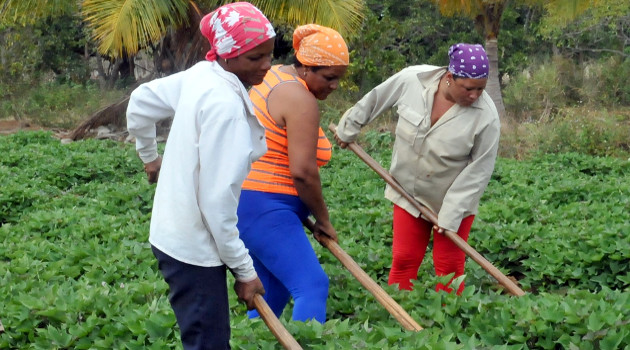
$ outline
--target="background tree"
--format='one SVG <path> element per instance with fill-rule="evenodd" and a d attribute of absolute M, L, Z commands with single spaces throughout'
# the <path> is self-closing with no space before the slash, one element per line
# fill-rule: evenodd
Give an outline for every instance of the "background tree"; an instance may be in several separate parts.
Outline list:
<path fill-rule="evenodd" d="M 501 92 L 499 77 L 499 69 L 498 40 L 502 16 L 509 0 L 435 0 L 442 14 L 449 16 L 460 14 L 468 16 L 474 20 L 476 28 L 483 36 L 485 40 L 485 46 L 488 56 L 490 64 L 490 74 L 486 89 L 492 98 L 501 116 L 505 115 L 505 108 Z M 555 9 L 554 13 L 559 15 L 566 19 L 573 18 L 593 4 L 594 0 L 550 0 L 545 2 L 540 0 L 522 0 L 530 5 L 541 5 L 544 3 L 547 8 Z"/>
<path fill-rule="evenodd" d="M 187 0 L 82 0 L 79 14 L 85 21 L 93 39 L 97 44 L 97 55 L 101 55 L 109 60 L 109 68 L 113 70 L 108 86 L 112 86 L 116 79 L 121 79 L 127 83 L 134 79 L 134 58 L 137 53 L 143 50 L 154 56 L 155 73 L 168 74 L 185 69 L 202 59 L 210 46 L 198 31 L 198 23 L 202 16 L 218 6 L 232 1 L 204 0 L 195 1 Z M 359 0 L 252 0 L 269 18 L 276 25 L 293 27 L 298 24 L 313 22 L 336 28 L 343 34 L 351 35 L 359 29 L 362 19 L 363 2 Z M 18 23 L 23 16 L 30 16 L 29 23 L 60 13 L 58 7 L 68 12 L 77 10 L 77 2 L 70 0 L 19 1 L 13 0 L 6 0 L 0 10 L 0 21 Z M 119 124 L 127 104 L 128 96 L 121 100 L 102 109 L 76 128 L 72 135 L 73 139 L 82 138 L 90 128 L 108 123 Z M 104 72 L 102 65 L 98 65 L 98 71 Z"/>
<path fill-rule="evenodd" d="M 163 39 L 169 29 L 185 29 L 189 27 L 197 27 L 199 17 L 220 5 L 233 1 L 152 0 L 130 0 L 126 1 L 100 0 L 83 0 L 82 12 L 98 43 L 99 52 L 112 57 L 118 57 L 135 54 L 140 50 L 153 46 Z M 358 30 L 362 17 L 362 2 L 358 0 L 345 1 L 341 0 L 332 1 L 314 0 L 309 1 L 287 0 L 253 0 L 252 3 L 260 8 L 275 24 L 294 26 L 298 24 L 314 22 L 338 29 L 341 33 L 352 34 Z M 176 67 L 181 63 L 175 62 Z M 194 61 L 200 57 L 193 57 Z"/>
<path fill-rule="evenodd" d="M 85 79 L 85 66 L 81 60 L 84 55 L 84 47 L 86 42 L 81 19 L 76 16 L 78 9 L 76 1 L 60 1 L 33 9 L 25 5 L 25 1 L 7 0 L 0 7 L 0 42 L 2 49 L 0 53 L 0 76 L 4 74 L 4 78 L 12 80 L 20 75 L 32 76 L 48 69 L 52 70 L 57 77 L 68 78 L 72 76 L 75 81 Z M 54 36 L 48 33 L 57 33 Z"/>
<path fill-rule="evenodd" d="M 604 6 L 593 6 L 585 9 L 581 16 L 575 20 L 568 18 L 561 7 L 547 6 L 548 15 L 542 21 L 540 33 L 545 38 L 556 38 L 558 48 L 582 60 L 589 58 L 598 58 L 606 54 L 623 58 L 628 58 L 630 53 L 627 49 L 630 45 L 630 2 L 623 0 L 607 0 Z"/>
<path fill-rule="evenodd" d="M 41 122 L 42 117 L 54 120 L 57 116 L 70 115 L 62 127 L 75 126 L 104 105 L 120 101 L 120 97 L 134 87 L 133 70 L 140 79 L 143 72 L 148 72 L 150 78 L 181 70 L 203 58 L 208 48 L 207 40 L 200 35 L 196 25 L 201 15 L 218 5 L 217 0 L 189 2 L 181 25 L 162 18 L 164 34 L 156 43 L 147 39 L 137 58 L 125 50 L 121 57 L 114 58 L 100 54 L 84 19 L 80 0 L 2 0 L 0 7 L 0 119 L 8 117 Z M 563 8 L 568 2 L 552 1 L 545 5 L 533 0 L 507 1 L 500 18 L 501 35 L 497 50 L 498 74 L 501 79 L 502 94 L 512 121 L 546 119 L 540 116 L 554 116 L 565 107 L 572 108 L 588 103 L 592 107 L 608 108 L 627 105 L 630 100 L 630 88 L 621 77 L 630 74 L 629 48 L 630 36 L 630 3 L 623 0 L 609 0 L 590 7 L 573 20 L 563 13 L 583 10 L 583 8 Z M 365 0 L 362 24 L 354 35 L 346 34 L 351 52 L 351 62 L 347 77 L 342 83 L 342 88 L 324 107 L 337 115 L 335 108 L 343 109 L 390 75 L 407 65 L 424 64 L 444 65 L 448 46 L 459 41 L 484 42 L 483 31 L 474 31 L 476 19 L 469 15 L 442 16 L 436 0 Z M 293 26 L 279 20 L 273 20 L 278 34 L 275 57 L 283 57 L 291 50 L 290 37 Z M 89 103 L 73 96 L 87 96 L 100 90 Z M 110 6 L 121 4 L 121 0 L 107 0 Z M 124 112 L 125 103 L 114 103 Z"/>
<path fill-rule="evenodd" d="M 218 6 L 232 1 L 147 0 L 113 1 L 109 0 L 84 0 L 82 12 L 99 45 L 99 53 L 114 57 L 134 56 L 140 50 L 149 49 L 155 53 L 157 71 L 167 74 L 185 69 L 202 60 L 209 47 L 206 39 L 202 37 L 198 29 L 198 24 L 202 16 Z M 252 0 L 251 2 L 262 10 L 275 25 L 283 25 L 293 27 L 298 24 L 313 22 L 333 27 L 346 34 L 352 34 L 359 29 L 362 16 L 362 2 L 358 0 L 336 0 L 332 1 L 316 0 L 307 1 L 289 0 Z M 126 98 L 97 113 L 76 128 L 72 135 L 73 139 L 81 138 L 89 129 L 120 116 L 126 107 L 128 96 Z"/>
<path fill-rule="evenodd" d="M 356 99 L 390 76 L 406 66 L 420 64 L 446 65 L 446 54 L 449 46 L 454 40 L 477 41 L 482 38 L 475 32 L 470 30 L 473 23 L 470 19 L 462 17 L 443 18 L 434 4 L 428 0 L 411 0 L 402 2 L 395 0 L 367 0 L 366 4 L 367 8 L 365 19 L 359 35 L 351 40 L 349 45 L 352 50 L 348 78 L 352 94 L 351 98 Z"/>
<path fill-rule="evenodd" d="M 133 58 L 139 51 L 147 49 L 157 55 L 175 60 L 169 64 L 169 72 L 176 71 L 186 68 L 203 57 L 208 47 L 198 47 L 204 44 L 204 40 L 200 40 L 197 25 L 202 15 L 219 6 L 234 1 L 204 0 L 84 0 L 80 3 L 74 0 L 5 0 L 0 9 L 0 28 L 4 24 L 25 26 L 49 18 L 67 14 L 79 14 L 85 21 L 97 45 L 98 53 L 108 58 L 124 72 L 133 72 Z M 363 1 L 356 0 L 251 0 L 253 4 L 259 7 L 276 25 L 293 27 L 299 24 L 314 22 L 337 29 L 343 34 L 351 36 L 360 28 L 363 16 Z M 166 36 L 177 38 L 178 45 L 168 46 L 174 42 Z M 175 51 L 164 52 L 164 47 L 160 48 L 161 43 Z M 184 50 L 189 54 L 181 54 Z"/>

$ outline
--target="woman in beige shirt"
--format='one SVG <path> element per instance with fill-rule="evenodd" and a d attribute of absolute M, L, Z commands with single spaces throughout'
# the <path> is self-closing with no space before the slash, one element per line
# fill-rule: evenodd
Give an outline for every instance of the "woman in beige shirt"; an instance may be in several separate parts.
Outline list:
<path fill-rule="evenodd" d="M 390 173 L 411 196 L 438 215 L 438 225 L 433 225 L 421 215 L 415 207 L 388 185 L 384 196 L 394 203 L 393 218 L 393 259 L 388 284 L 398 284 L 400 289 L 411 290 L 433 231 L 439 232 L 433 238 L 433 257 L 436 274 L 442 276 L 453 273 L 456 278 L 464 273 L 465 253 L 441 233 L 445 230 L 455 231 L 462 239 L 467 240 L 480 200 L 493 172 L 498 146 L 500 130 L 499 117 L 495 106 L 485 89 L 489 68 L 487 57 L 481 45 L 460 43 L 449 47 L 449 67 L 423 65 L 407 67 L 373 89 L 343 115 L 336 130 L 335 140 L 343 148 L 356 139 L 361 129 L 385 111 L 395 106 L 398 116 Z M 450 282 L 446 285 L 438 284 L 437 290 L 451 291 Z M 464 286 L 462 282 L 457 293 L 462 293 Z"/>

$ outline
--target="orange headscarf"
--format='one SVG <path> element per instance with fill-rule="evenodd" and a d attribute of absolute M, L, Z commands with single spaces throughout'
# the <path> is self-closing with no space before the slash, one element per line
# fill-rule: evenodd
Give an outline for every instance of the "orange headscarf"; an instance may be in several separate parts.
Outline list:
<path fill-rule="evenodd" d="M 311 66 L 333 66 L 337 65 L 346 66 L 349 64 L 349 54 L 347 46 L 341 35 L 334 29 L 314 24 L 308 24 L 296 28 L 293 34 L 293 45 L 298 61 L 304 65 Z"/>

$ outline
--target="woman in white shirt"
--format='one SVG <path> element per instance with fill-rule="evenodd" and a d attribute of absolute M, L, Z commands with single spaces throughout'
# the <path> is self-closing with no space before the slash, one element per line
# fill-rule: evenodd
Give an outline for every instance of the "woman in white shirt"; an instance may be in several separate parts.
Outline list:
<path fill-rule="evenodd" d="M 242 184 L 253 162 L 266 152 L 264 129 L 256 118 L 246 88 L 261 83 L 271 65 L 275 33 L 269 21 L 257 8 L 245 1 L 223 6 L 201 19 L 200 29 L 210 42 L 212 48 L 203 61 L 185 71 L 141 85 L 132 93 L 127 110 L 127 124 L 130 135 L 135 136 L 138 155 L 144 163 L 149 182 L 157 182 L 150 227 L 150 242 L 162 273 L 170 288 L 169 299 L 179 325 L 184 349 L 229 349 L 230 328 L 226 269 L 230 270 L 236 280 L 234 287 L 239 299 L 245 302 L 250 310 L 254 308 L 253 299 L 256 293 L 264 294 L 264 289 L 253 267 L 252 260 L 239 236 L 236 212 Z M 174 117 L 162 159 L 157 153 L 156 122 L 169 117 Z"/>
<path fill-rule="evenodd" d="M 392 107 L 396 107 L 398 119 L 390 173 L 411 196 L 438 215 L 438 225 L 434 226 L 420 215 L 419 211 L 388 185 L 384 195 L 394 203 L 393 224 L 393 259 L 388 284 L 398 284 L 400 289 L 411 290 L 433 231 L 439 233 L 433 235 L 433 257 L 436 274 L 442 276 L 454 273 L 454 278 L 464 273 L 465 253 L 441 233 L 445 230 L 454 231 L 466 241 L 480 201 L 493 171 L 499 143 L 500 127 L 499 117 L 494 104 L 485 90 L 490 65 L 482 45 L 461 43 L 449 47 L 449 67 L 423 65 L 407 67 L 391 77 L 368 93 L 344 114 L 338 125 L 335 137 L 342 149 L 357 138 L 361 128 Z M 450 283 L 438 284 L 436 289 L 451 292 Z M 462 293 L 464 286 L 462 281 L 457 292 Z"/>

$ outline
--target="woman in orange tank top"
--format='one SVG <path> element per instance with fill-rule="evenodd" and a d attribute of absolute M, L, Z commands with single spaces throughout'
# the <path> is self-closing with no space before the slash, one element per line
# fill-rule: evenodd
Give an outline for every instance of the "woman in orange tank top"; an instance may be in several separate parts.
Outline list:
<path fill-rule="evenodd" d="M 293 319 L 303 321 L 314 319 L 323 323 L 326 319 L 326 301 L 328 294 L 328 278 L 321 266 L 301 223 L 311 214 L 315 219 L 314 237 L 319 240 L 323 234 L 336 241 L 338 236 L 330 221 L 328 211 L 324 200 L 318 168 L 327 163 L 331 156 L 332 146 L 320 126 L 320 117 L 317 100 L 325 100 L 330 93 L 338 88 L 340 80 L 346 72 L 349 61 L 347 46 L 340 34 L 333 29 L 313 24 L 297 27 L 293 35 L 294 63 L 290 65 L 275 65 L 267 74 L 262 84 L 252 87 L 250 94 L 257 117 L 266 129 L 267 153 L 252 165 L 252 169 L 243 185 L 238 211 L 238 227 L 240 235 L 254 261 L 254 265 L 266 291 L 264 298 L 279 317 L 291 296 L 294 300 Z M 255 311 L 250 311 L 250 317 L 259 316 Z"/>

